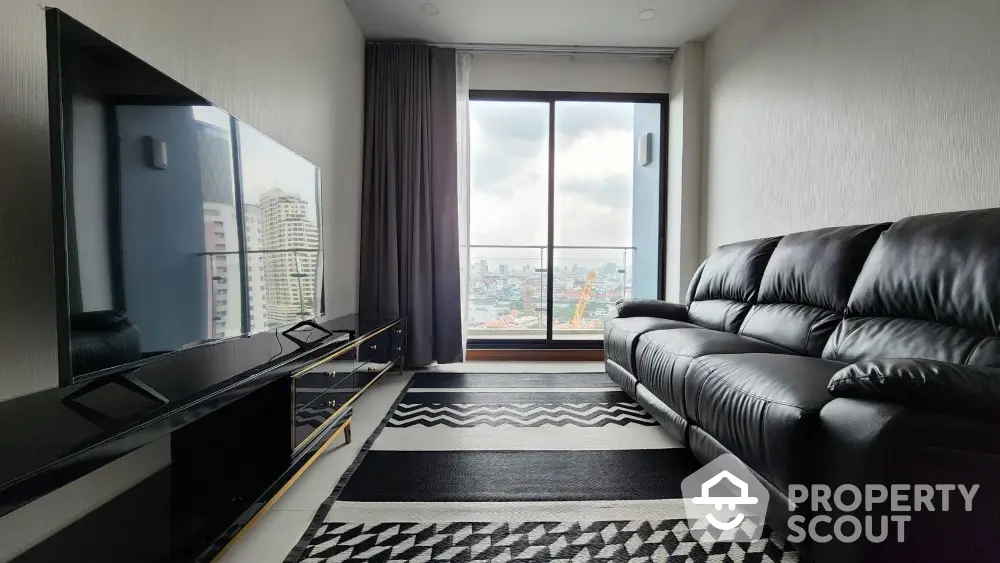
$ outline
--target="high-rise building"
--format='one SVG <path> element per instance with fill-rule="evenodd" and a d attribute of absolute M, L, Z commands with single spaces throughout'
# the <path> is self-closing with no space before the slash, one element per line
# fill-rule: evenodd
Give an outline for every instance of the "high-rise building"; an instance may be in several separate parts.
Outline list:
<path fill-rule="evenodd" d="M 265 276 L 265 254 L 260 252 L 250 252 L 248 256 L 247 273 L 247 282 L 249 302 L 250 325 L 252 332 L 268 328 L 267 307 L 267 296 Z M 245 204 L 244 209 L 245 237 L 246 248 L 252 251 L 263 249 L 263 229 L 261 211 L 259 205 Z"/>
<path fill-rule="evenodd" d="M 215 338 L 238 335 L 242 332 L 241 309 L 241 292 L 239 258 L 238 253 L 232 251 L 230 247 L 237 248 L 237 226 L 235 208 L 230 205 L 205 201 L 203 205 L 205 218 L 206 241 L 207 279 L 210 318 L 208 319 L 210 337 Z"/>
<path fill-rule="evenodd" d="M 261 227 L 264 276 L 267 299 L 266 315 L 269 326 L 285 325 L 313 316 L 316 311 L 316 290 L 319 238 L 317 225 L 308 218 L 306 202 L 300 197 L 275 188 L 264 193 L 260 200 Z"/>
<path fill-rule="evenodd" d="M 218 338 L 237 335 L 242 332 L 242 302 L 240 278 L 238 228 L 234 198 L 234 179 L 229 130 L 204 122 L 198 122 L 196 133 L 201 178 L 205 232 L 205 242 L 208 300 L 207 337 Z"/>

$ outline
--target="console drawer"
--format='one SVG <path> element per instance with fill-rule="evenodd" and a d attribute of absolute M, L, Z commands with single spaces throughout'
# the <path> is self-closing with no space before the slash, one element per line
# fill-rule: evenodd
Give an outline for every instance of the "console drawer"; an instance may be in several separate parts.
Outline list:
<path fill-rule="evenodd" d="M 324 364 L 314 371 L 295 377 L 294 384 L 295 408 L 296 412 L 316 402 L 322 395 L 335 388 L 345 387 L 345 382 L 351 380 L 358 364 L 352 361 L 335 361 Z M 348 382 L 347 387 L 353 386 Z"/>
<path fill-rule="evenodd" d="M 329 391 L 322 394 L 311 403 L 298 410 L 294 415 L 294 447 L 298 448 L 306 441 L 332 417 L 342 403 L 337 401 L 334 393 Z"/>
<path fill-rule="evenodd" d="M 383 363 L 388 361 L 392 358 L 389 350 L 391 329 L 380 332 L 380 333 L 359 344 L 359 358 L 362 363 Z"/>
<path fill-rule="evenodd" d="M 407 338 L 406 325 L 405 321 L 401 321 L 395 326 L 390 329 L 389 348 L 390 360 L 394 360 L 405 356 L 407 343 Z"/>

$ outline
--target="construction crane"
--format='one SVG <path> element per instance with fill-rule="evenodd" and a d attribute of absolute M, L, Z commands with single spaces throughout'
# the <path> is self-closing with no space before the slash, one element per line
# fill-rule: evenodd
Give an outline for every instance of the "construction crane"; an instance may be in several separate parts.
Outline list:
<path fill-rule="evenodd" d="M 583 287 L 570 324 L 570 328 L 575 329 L 580 328 L 584 315 L 587 303 L 590 297 L 592 291 L 594 279 L 596 278 L 596 271 L 589 271 L 585 279 L 585 282 Z"/>

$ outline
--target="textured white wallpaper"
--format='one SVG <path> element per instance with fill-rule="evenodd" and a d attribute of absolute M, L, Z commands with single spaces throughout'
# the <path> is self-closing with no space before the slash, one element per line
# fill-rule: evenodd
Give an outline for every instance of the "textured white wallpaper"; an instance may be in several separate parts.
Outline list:
<path fill-rule="evenodd" d="M 700 42 L 688 42 L 681 46 L 671 65 L 671 87 L 669 107 L 669 123 L 666 218 L 665 294 L 668 302 L 684 303 L 689 284 L 701 261 L 701 224 L 702 158 L 704 123 L 704 44 Z"/>
<path fill-rule="evenodd" d="M 320 166 L 324 182 L 324 239 L 326 244 L 327 310 L 332 313 L 348 313 L 356 309 L 363 100 L 363 38 L 342 0 L 50 0 L 46 3 L 60 8 Z M 44 16 L 37 0 L 4 0 L 0 22 L 0 400 L 57 385 L 57 368 L 47 117 Z"/>
<path fill-rule="evenodd" d="M 737 240 L 826 226 L 890 220 L 913 214 L 1000 206 L 1000 39 L 1000 2 L 995 0 L 744 0 L 708 41 L 706 53 L 707 125 L 706 191 L 703 206 L 706 249 Z"/>

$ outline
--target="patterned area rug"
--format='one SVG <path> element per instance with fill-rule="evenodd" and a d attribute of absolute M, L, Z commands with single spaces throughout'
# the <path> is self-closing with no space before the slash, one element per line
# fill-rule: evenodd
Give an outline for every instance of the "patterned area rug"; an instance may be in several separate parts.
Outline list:
<path fill-rule="evenodd" d="M 536 562 L 798 562 L 800 554 L 768 532 L 754 542 L 699 541 L 687 530 L 679 482 L 700 466 L 690 453 L 669 437 L 648 414 L 604 374 L 457 374 L 417 373 L 325 504 L 285 563 L 444 561 L 475 562 L 531 561 Z"/>

